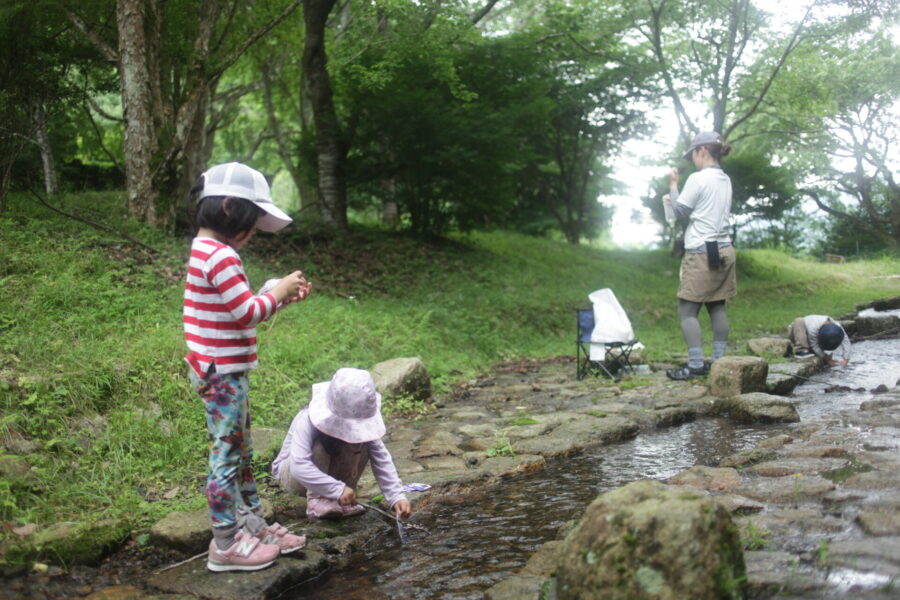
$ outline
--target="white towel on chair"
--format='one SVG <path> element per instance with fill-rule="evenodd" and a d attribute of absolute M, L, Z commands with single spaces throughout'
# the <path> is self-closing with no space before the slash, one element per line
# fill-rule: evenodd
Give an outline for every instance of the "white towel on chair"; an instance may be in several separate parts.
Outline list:
<path fill-rule="evenodd" d="M 629 319 L 610 288 L 602 288 L 588 295 L 593 307 L 595 325 L 591 336 L 590 361 L 605 361 L 607 350 L 603 344 L 617 342 L 628 342 L 634 339 L 633 329 Z"/>

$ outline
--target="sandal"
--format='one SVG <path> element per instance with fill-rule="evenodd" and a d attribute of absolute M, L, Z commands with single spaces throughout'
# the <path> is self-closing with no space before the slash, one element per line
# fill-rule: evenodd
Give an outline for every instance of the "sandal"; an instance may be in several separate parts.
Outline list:
<path fill-rule="evenodd" d="M 673 380 L 685 380 L 704 377 L 709 373 L 705 366 L 698 369 L 686 366 L 680 368 L 667 370 L 666 375 Z"/>

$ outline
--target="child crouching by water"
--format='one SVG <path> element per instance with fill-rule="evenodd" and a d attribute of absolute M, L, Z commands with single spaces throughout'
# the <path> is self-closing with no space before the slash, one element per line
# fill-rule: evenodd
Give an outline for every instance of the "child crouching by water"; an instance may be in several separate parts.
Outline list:
<path fill-rule="evenodd" d="M 284 489 L 307 496 L 307 517 L 311 519 L 335 519 L 361 514 L 366 509 L 357 503 L 355 488 L 366 465 L 370 463 L 374 476 L 388 503 L 399 518 L 406 519 L 412 514 L 410 503 L 402 492 L 402 485 L 391 456 L 381 439 L 386 430 L 380 411 L 381 396 L 376 390 L 369 371 L 351 368 L 340 368 L 329 382 L 314 383 L 310 403 L 295 416 L 273 466 L 273 473 Z"/>

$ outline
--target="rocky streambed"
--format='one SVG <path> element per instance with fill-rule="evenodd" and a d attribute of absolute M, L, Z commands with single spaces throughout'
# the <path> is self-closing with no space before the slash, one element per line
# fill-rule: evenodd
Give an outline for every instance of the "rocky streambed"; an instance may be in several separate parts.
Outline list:
<path fill-rule="evenodd" d="M 748 387 L 737 370 L 731 382 L 671 382 L 661 372 L 668 365 L 654 365 L 654 372 L 616 382 L 600 379 L 575 380 L 572 358 L 537 363 L 508 363 L 486 376 L 460 385 L 453 396 L 424 418 L 413 421 L 390 420 L 387 443 L 405 482 L 429 483 L 431 490 L 411 496 L 417 512 L 413 520 L 428 531 L 410 530 L 408 544 L 400 545 L 395 529 L 374 512 L 343 522 L 307 522 L 302 499 L 290 498 L 274 487 L 262 488 L 271 516 L 304 532 L 311 540 L 306 550 L 258 573 L 217 575 L 206 572 L 204 559 L 186 560 L 204 550 L 209 538 L 206 511 L 174 514 L 152 528 L 150 549 L 131 546 L 99 567 L 81 567 L 9 580 L 3 590 L 12 597 L 165 598 L 493 598 L 552 598 L 564 538 L 593 498 L 637 479 L 654 479 L 711 499 L 726 510 L 740 531 L 748 592 L 755 597 L 896 597 L 894 578 L 900 571 L 900 494 L 900 392 L 886 388 L 885 393 L 858 392 L 864 399 L 843 404 L 824 388 L 842 383 L 828 381 L 815 358 L 767 364 L 762 380 Z M 279 445 L 281 432 L 255 431 L 256 448 L 266 451 Z M 900 356 L 894 339 L 891 351 L 876 350 L 875 369 L 888 377 L 897 366 L 886 366 L 884 356 Z M 809 378 L 819 380 L 807 396 L 783 397 Z M 713 393 L 719 385 L 736 385 L 739 393 L 722 398 Z M 372 480 L 360 484 L 361 495 L 371 498 L 379 492 Z M 816 414 L 817 398 L 830 400 L 833 412 Z M 760 358 L 735 360 L 758 366 Z M 869 365 L 856 359 L 850 369 Z"/>

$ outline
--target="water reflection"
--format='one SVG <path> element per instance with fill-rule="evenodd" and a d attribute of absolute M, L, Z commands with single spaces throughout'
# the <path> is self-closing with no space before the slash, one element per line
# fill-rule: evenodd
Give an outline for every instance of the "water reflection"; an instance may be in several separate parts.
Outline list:
<path fill-rule="evenodd" d="M 542 544 L 557 537 L 561 527 L 569 520 L 578 517 L 596 495 L 638 479 L 665 479 L 693 465 L 716 465 L 724 457 L 755 446 L 760 440 L 791 429 L 786 425 L 753 426 L 735 425 L 723 419 L 703 419 L 669 429 L 642 434 L 629 442 L 597 448 L 584 454 L 554 462 L 544 470 L 500 485 L 485 486 L 464 497 L 448 499 L 415 518 L 430 531 L 409 530 L 410 542 L 401 547 L 394 532 L 372 542 L 356 568 L 335 575 L 286 596 L 292 598 L 310 598 L 450 600 L 481 600 L 485 589 L 517 572 Z M 804 422 L 845 408 L 855 407 L 872 394 L 846 393 L 826 394 L 823 389 L 836 384 L 872 389 L 881 383 L 892 386 L 900 376 L 899 340 L 883 340 L 854 345 L 853 362 L 846 368 L 831 369 L 816 376 L 817 381 L 800 387 L 794 397 Z M 847 585 L 846 576 L 839 585 Z"/>

